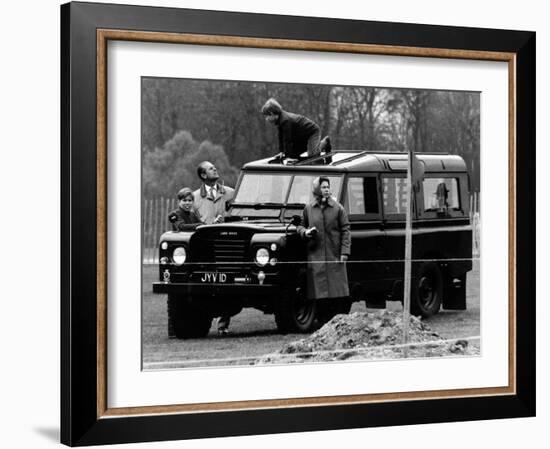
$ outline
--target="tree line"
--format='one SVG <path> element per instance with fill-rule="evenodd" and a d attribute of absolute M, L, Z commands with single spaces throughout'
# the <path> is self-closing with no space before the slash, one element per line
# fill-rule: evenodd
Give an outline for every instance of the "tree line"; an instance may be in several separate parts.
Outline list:
<path fill-rule="evenodd" d="M 469 168 L 473 190 L 479 191 L 480 113 L 480 94 L 475 92 L 424 90 L 233 81 L 223 81 L 153 78 L 142 78 L 142 149 L 143 193 L 146 198 L 157 196 L 172 196 L 183 186 L 197 188 L 200 183 L 195 169 L 202 160 L 209 160 L 217 166 L 226 184 L 233 186 L 237 179 L 240 168 L 246 162 L 276 154 L 278 150 L 277 129 L 265 121 L 259 110 L 269 97 L 275 97 L 286 110 L 304 115 L 315 121 L 321 128 L 322 136 L 329 135 L 335 150 L 404 151 L 411 147 L 418 152 L 438 152 L 461 155 Z"/>

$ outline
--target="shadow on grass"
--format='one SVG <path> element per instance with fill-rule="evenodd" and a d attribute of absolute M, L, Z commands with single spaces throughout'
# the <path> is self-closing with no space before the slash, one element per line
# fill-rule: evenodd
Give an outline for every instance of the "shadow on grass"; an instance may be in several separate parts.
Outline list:
<path fill-rule="evenodd" d="M 276 335 L 280 335 L 276 329 L 262 329 L 260 330 L 256 330 L 248 332 L 234 332 L 230 331 L 229 334 L 224 335 L 220 335 L 216 332 L 208 336 L 207 338 L 213 338 L 226 339 L 228 340 L 234 338 L 239 338 L 262 337 L 266 337 Z"/>

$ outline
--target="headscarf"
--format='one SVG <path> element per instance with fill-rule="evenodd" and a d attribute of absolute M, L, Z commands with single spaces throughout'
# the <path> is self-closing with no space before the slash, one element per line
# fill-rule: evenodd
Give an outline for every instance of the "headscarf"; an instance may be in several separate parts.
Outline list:
<path fill-rule="evenodd" d="M 312 192 L 316 200 L 319 201 L 322 199 L 321 186 L 322 181 L 328 181 L 330 187 L 330 180 L 325 176 L 321 176 L 314 179 L 312 185 Z"/>

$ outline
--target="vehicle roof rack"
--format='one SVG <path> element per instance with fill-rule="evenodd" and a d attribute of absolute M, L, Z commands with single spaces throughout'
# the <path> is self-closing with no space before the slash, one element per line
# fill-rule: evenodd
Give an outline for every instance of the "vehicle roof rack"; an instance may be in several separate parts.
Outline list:
<path fill-rule="evenodd" d="M 366 153 L 366 151 L 362 150 L 337 150 L 313 156 L 309 158 L 302 159 L 291 165 L 301 166 L 310 165 L 337 165 L 343 162 L 351 160 L 357 158 Z M 333 160 L 340 154 L 349 154 L 349 156 L 339 160 Z"/>
<path fill-rule="evenodd" d="M 326 165 L 331 163 L 334 152 L 327 152 L 329 153 L 324 153 L 320 155 L 315 155 L 311 157 L 298 160 L 296 163 L 292 164 L 293 165 L 301 166 L 306 165 Z"/>
<path fill-rule="evenodd" d="M 383 151 L 361 150 L 333 150 L 332 152 L 314 156 L 299 160 L 289 165 L 294 165 L 298 166 L 322 164 L 325 165 L 340 165 L 342 164 L 366 155 L 400 155 L 402 156 L 408 154 L 403 151 Z M 446 156 L 451 154 L 447 152 L 419 152 L 415 154 L 421 155 Z M 337 160 L 333 160 L 339 154 L 349 154 L 349 157 L 344 158 Z"/>
<path fill-rule="evenodd" d="M 365 156 L 373 156 L 378 159 L 381 163 L 389 156 L 405 156 L 407 153 L 403 151 L 383 151 L 361 150 L 333 150 L 333 151 L 308 157 L 301 159 L 286 159 L 284 163 L 277 157 L 273 157 L 267 161 L 268 164 L 281 165 L 292 167 L 330 166 L 335 167 L 343 165 L 354 161 L 358 161 Z M 452 156 L 452 154 L 445 152 L 419 152 L 415 155 L 422 156 Z"/>

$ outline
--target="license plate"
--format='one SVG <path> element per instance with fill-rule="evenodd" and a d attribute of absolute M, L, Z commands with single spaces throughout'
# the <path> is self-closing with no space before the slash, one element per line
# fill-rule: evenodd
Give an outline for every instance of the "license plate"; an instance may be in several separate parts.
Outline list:
<path fill-rule="evenodd" d="M 208 272 L 204 273 L 203 272 L 201 276 L 200 277 L 200 281 L 203 283 L 225 283 L 228 281 L 228 277 L 226 273 Z"/>

